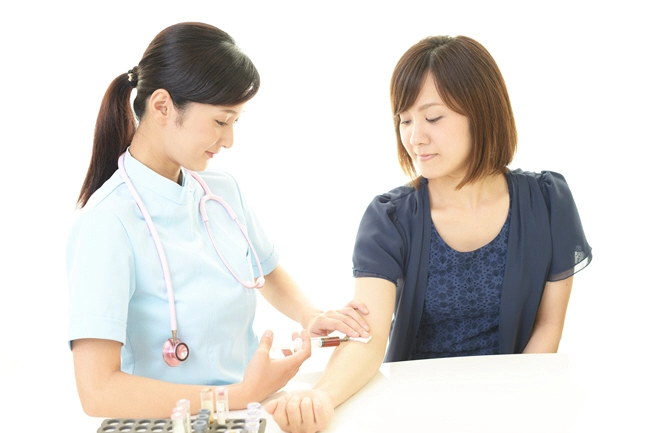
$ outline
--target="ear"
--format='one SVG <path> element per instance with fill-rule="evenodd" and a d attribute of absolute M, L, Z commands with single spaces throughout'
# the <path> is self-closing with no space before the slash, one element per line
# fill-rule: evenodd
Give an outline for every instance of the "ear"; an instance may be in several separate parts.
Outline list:
<path fill-rule="evenodd" d="M 170 95 L 165 89 L 156 89 L 151 95 L 148 102 L 147 112 L 151 114 L 152 119 L 157 123 L 165 126 L 173 116 L 175 106 Z"/>

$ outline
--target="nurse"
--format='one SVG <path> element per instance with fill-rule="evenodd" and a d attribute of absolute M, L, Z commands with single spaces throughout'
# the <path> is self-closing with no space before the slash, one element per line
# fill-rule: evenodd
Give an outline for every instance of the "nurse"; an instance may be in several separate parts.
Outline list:
<path fill-rule="evenodd" d="M 97 120 L 91 162 L 77 203 L 82 209 L 69 234 L 66 257 L 69 283 L 69 336 L 78 391 L 82 406 L 87 415 L 102 417 L 168 417 L 177 400 L 189 399 L 195 412 L 200 406 L 200 390 L 207 385 L 228 385 L 230 408 L 242 409 L 251 401 L 261 401 L 284 386 L 310 354 L 310 344 L 280 360 L 268 356 L 274 335 L 268 330 L 258 339 L 252 328 L 258 290 L 275 308 L 302 325 L 301 339 L 337 331 L 353 336 L 368 337 L 364 304 L 354 301 L 341 309 L 324 312 L 314 307 L 279 263 L 279 254 L 240 192 L 236 179 L 221 170 L 207 170 L 209 161 L 233 144 L 233 126 L 261 84 L 257 69 L 226 32 L 204 23 L 180 23 L 164 29 L 153 39 L 137 66 L 113 80 L 104 96 Z M 131 91 L 137 91 L 131 110 Z"/>

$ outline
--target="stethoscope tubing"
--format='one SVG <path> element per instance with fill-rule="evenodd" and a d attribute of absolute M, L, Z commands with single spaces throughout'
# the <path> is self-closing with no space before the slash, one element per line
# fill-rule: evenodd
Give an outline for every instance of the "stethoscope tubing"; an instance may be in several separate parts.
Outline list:
<path fill-rule="evenodd" d="M 146 208 L 129 177 L 124 167 L 125 152 L 118 158 L 118 168 L 125 183 L 132 195 L 145 220 L 151 234 L 157 250 L 163 273 L 168 297 L 170 315 L 171 329 L 174 333 L 177 331 L 177 325 L 175 305 L 175 301 L 168 264 L 164 250 L 155 226 Z"/>
<path fill-rule="evenodd" d="M 247 288 L 261 288 L 265 281 L 263 276 L 261 263 L 254 247 L 242 224 L 240 223 L 236 214 L 226 201 L 216 195 L 212 194 L 208 186 L 202 178 L 195 172 L 187 170 L 190 175 L 199 183 L 204 192 L 204 196 L 201 198 L 199 206 L 202 219 L 205 225 L 212 244 L 217 252 L 222 261 L 234 278 L 243 286 Z M 235 273 L 228 263 L 215 242 L 209 223 L 209 219 L 205 207 L 205 203 L 209 200 L 214 200 L 220 203 L 240 229 L 247 242 L 254 257 L 261 276 L 257 278 L 254 282 L 245 282 Z M 175 305 L 175 301 L 168 263 L 161 241 L 154 224 L 142 200 L 130 179 L 124 166 L 125 152 L 118 159 L 118 168 L 125 183 L 143 216 L 154 241 L 157 250 L 163 273 L 169 302 L 170 322 L 172 333 L 175 337 L 177 329 L 177 322 Z"/>

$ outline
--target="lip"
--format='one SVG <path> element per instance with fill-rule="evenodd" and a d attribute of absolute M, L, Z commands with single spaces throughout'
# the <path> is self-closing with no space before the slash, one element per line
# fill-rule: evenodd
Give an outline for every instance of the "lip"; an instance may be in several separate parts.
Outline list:
<path fill-rule="evenodd" d="M 205 153 L 207 154 L 209 158 L 213 158 L 215 154 L 215 153 L 207 151 Z"/>
<path fill-rule="evenodd" d="M 416 156 L 419 161 L 427 161 L 432 159 L 438 154 L 417 154 Z"/>

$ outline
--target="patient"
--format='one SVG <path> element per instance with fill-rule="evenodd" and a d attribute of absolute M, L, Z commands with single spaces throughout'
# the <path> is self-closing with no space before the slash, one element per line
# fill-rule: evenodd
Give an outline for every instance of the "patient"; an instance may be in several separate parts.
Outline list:
<path fill-rule="evenodd" d="M 377 197 L 370 203 L 360 223 L 353 254 L 356 300 L 363 302 L 371 313 L 365 317 L 374 337 L 367 344 L 349 343 L 335 349 L 322 377 L 311 390 L 292 392 L 270 401 L 265 407 L 284 431 L 312 433 L 327 428 L 335 409 L 373 378 L 383 361 L 390 362 L 430 358 L 558 351 L 574 275 L 589 264 L 592 257 L 570 189 L 563 175 L 548 170 L 537 173 L 509 168 L 517 147 L 517 132 L 506 86 L 495 60 L 481 44 L 466 36 L 436 36 L 425 38 L 409 48 L 396 65 L 390 84 L 391 106 L 394 117 L 398 162 L 412 182 Z"/>

